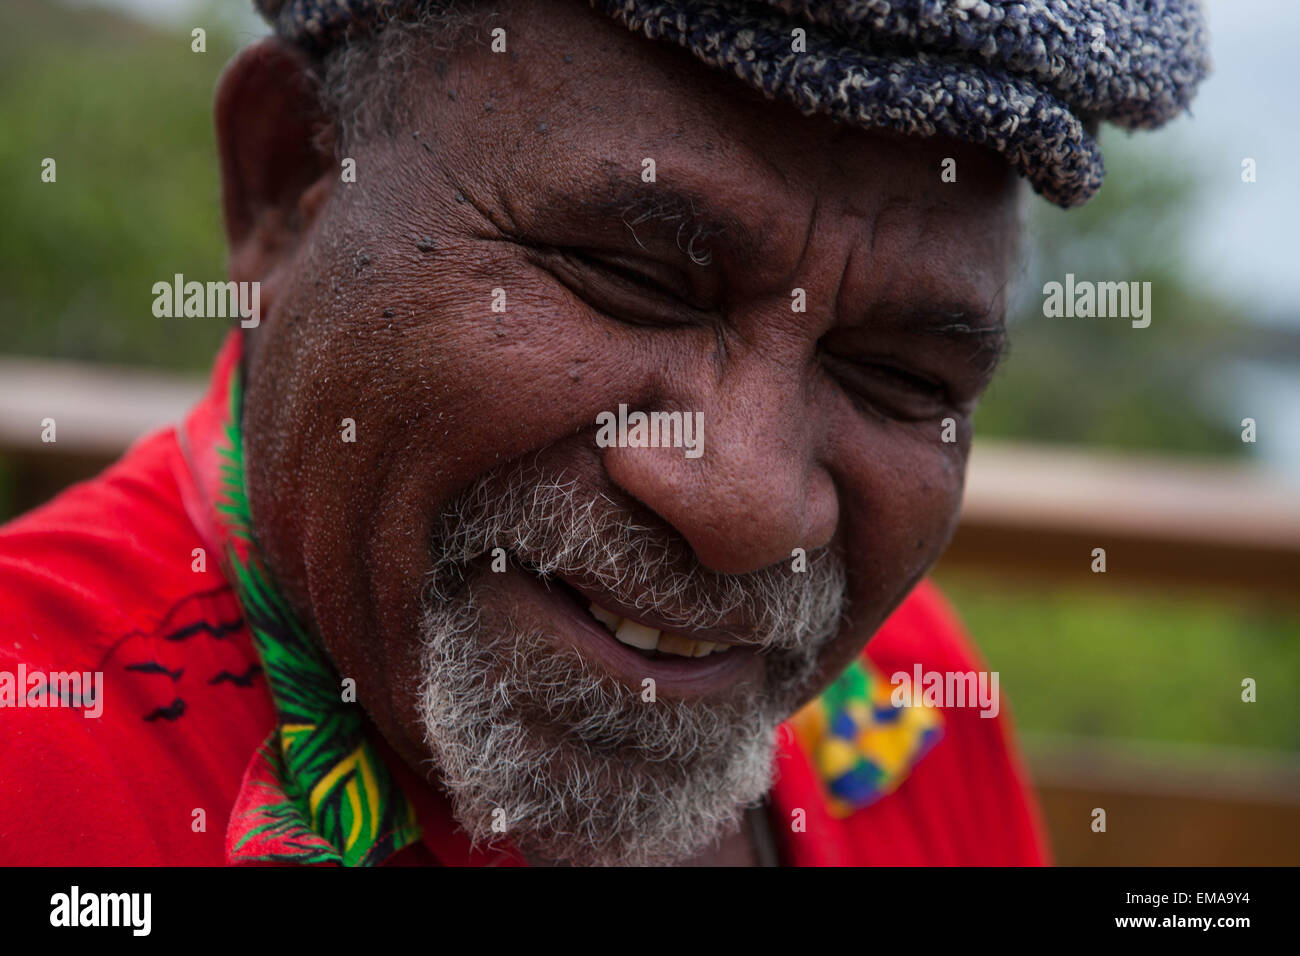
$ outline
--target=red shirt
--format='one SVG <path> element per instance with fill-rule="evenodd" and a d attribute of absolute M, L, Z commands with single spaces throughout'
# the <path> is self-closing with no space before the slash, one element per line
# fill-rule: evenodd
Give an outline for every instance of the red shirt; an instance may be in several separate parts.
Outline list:
<path fill-rule="evenodd" d="M 178 427 L 143 438 L 107 472 L 0 528 L 0 673 L 103 672 L 102 715 L 92 719 L 77 708 L 0 705 L 0 864 L 139 865 L 213 865 L 228 862 L 228 830 L 235 806 L 250 802 L 259 747 L 276 725 L 275 711 L 235 593 L 220 572 L 201 471 L 208 466 L 205 436 L 216 417 L 219 398 L 210 393 Z M 942 736 L 893 791 L 842 819 L 832 814 L 821 779 L 788 724 L 780 732 L 779 779 L 770 795 L 772 829 L 783 861 L 795 865 L 1033 865 L 1047 862 L 1046 845 L 1003 704 L 999 717 L 986 719 L 974 708 L 944 708 Z M 924 582 L 907 598 L 867 646 L 866 655 L 878 671 L 972 671 L 984 666 L 934 587 Z M 471 851 L 440 793 L 424 784 L 385 749 L 393 772 L 416 807 L 423 841 L 393 856 L 392 863 L 518 864 L 512 850 Z M 229 343 L 218 358 L 214 381 L 238 356 Z"/>

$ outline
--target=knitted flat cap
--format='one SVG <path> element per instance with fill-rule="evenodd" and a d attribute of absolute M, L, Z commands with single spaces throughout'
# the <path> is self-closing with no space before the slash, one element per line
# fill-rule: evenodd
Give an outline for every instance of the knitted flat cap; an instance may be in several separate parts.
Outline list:
<path fill-rule="evenodd" d="M 1127 129 L 1156 128 L 1184 111 L 1209 69 L 1207 33 L 1198 0 L 589 0 L 590 5 L 648 38 L 673 43 L 771 97 L 789 102 L 806 115 L 824 114 L 843 122 L 918 136 L 944 135 L 996 150 L 1047 199 L 1065 208 L 1085 203 L 1101 186 L 1105 166 L 1094 135 L 1102 120 Z M 438 7 L 438 0 L 254 0 L 279 35 L 320 53 L 350 34 L 419 7 Z"/>

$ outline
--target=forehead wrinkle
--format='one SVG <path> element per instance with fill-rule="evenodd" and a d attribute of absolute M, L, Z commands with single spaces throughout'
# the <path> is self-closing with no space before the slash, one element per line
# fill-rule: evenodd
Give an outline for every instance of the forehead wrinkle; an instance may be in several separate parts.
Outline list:
<path fill-rule="evenodd" d="M 895 195 L 883 201 L 872 226 L 868 254 L 873 267 L 885 265 L 878 288 L 886 288 L 909 279 L 918 288 L 945 285 L 970 290 L 970 295 L 946 295 L 947 299 L 971 299 L 970 308 L 980 314 L 994 278 L 999 287 L 1005 284 L 1005 263 L 982 215 L 974 218 L 971 210 L 947 198 Z"/>

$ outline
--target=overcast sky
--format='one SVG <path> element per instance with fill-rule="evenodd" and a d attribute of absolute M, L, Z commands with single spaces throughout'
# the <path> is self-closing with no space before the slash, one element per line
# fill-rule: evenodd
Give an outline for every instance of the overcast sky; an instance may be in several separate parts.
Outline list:
<path fill-rule="evenodd" d="M 1207 7 L 1216 72 L 1205 82 L 1193 107 L 1193 115 L 1156 134 L 1190 142 L 1211 160 L 1211 165 L 1223 178 L 1215 180 L 1206 198 L 1205 216 L 1195 248 L 1198 269 L 1209 279 L 1241 300 L 1256 300 L 1277 319 L 1300 324 L 1297 286 L 1300 216 L 1300 107 L 1297 96 L 1295 37 L 1300 36 L 1300 4 L 1294 0 L 1211 0 Z M 1245 156 L 1256 159 L 1258 180 L 1253 186 L 1241 183 L 1241 161 Z"/>

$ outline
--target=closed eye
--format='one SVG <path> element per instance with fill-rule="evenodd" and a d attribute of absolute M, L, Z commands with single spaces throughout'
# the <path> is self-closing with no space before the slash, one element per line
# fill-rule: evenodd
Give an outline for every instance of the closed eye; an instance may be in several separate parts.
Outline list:
<path fill-rule="evenodd" d="M 953 407 L 952 397 L 946 384 L 888 359 L 853 360 L 823 351 L 821 357 L 824 366 L 859 406 L 866 406 L 879 413 L 905 421 L 920 421 L 933 418 Z"/>
<path fill-rule="evenodd" d="M 611 278 L 626 282 L 653 294 L 668 296 L 692 307 L 699 308 L 701 304 L 696 301 L 689 283 L 679 270 L 651 260 L 570 249 L 567 253 L 590 268 L 605 270 Z"/>
<path fill-rule="evenodd" d="M 561 247 L 544 256 L 544 263 L 568 289 L 596 310 L 621 320 L 657 326 L 698 325 L 705 314 L 713 310 L 693 288 L 681 270 L 652 259 Z"/>

